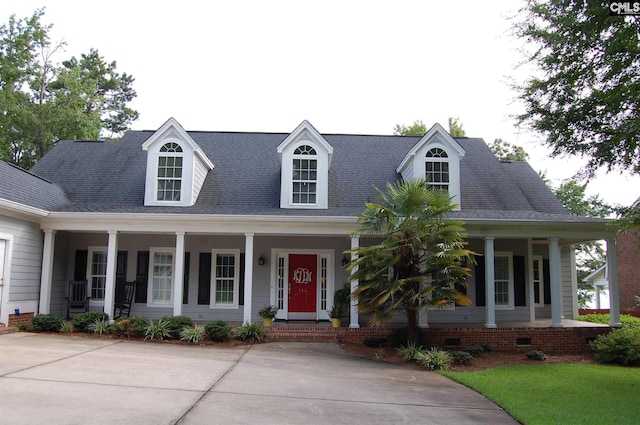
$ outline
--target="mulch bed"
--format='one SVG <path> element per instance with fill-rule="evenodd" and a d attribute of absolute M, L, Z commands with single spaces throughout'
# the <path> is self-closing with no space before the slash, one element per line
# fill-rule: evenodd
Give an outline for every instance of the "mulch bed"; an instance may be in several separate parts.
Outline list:
<path fill-rule="evenodd" d="M 551 355 L 547 354 L 548 359 L 544 361 L 534 360 L 528 359 L 524 353 L 486 352 L 479 357 L 474 359 L 470 365 L 452 365 L 449 370 L 454 371 L 471 371 L 492 368 L 500 366 L 523 365 L 534 365 L 554 363 L 564 363 L 593 364 L 597 363 L 589 354 L 567 355 Z M 387 347 L 376 348 L 368 347 L 362 344 L 349 343 L 339 344 L 342 349 L 350 353 L 370 358 L 379 361 L 407 365 L 409 364 L 400 356 L 395 348 Z"/>

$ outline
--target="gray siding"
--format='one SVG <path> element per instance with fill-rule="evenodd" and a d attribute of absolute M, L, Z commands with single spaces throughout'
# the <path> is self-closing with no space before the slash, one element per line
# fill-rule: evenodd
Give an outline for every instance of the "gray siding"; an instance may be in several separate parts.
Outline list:
<path fill-rule="evenodd" d="M 8 298 L 8 302 L 23 302 L 30 301 L 37 302 L 39 298 L 39 292 L 42 255 L 43 234 L 38 224 L 16 218 L 0 216 L 0 233 L 5 233 L 13 235 L 10 283 Z"/>

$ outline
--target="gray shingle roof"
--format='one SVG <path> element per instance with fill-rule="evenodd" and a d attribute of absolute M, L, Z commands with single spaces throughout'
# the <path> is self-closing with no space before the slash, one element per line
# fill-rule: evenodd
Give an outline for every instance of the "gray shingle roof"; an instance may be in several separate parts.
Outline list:
<path fill-rule="evenodd" d="M 276 148 L 289 134 L 278 133 L 188 132 L 216 167 L 208 175 L 194 207 L 147 207 L 143 206 L 146 165 L 146 152 L 141 149 L 142 143 L 152 135 L 153 131 L 130 131 L 118 142 L 60 142 L 32 168 L 32 172 L 53 182 L 63 190 L 70 202 L 53 204 L 51 210 L 65 211 L 272 215 L 323 216 L 351 216 L 363 210 L 365 202 L 376 199 L 375 187 L 384 188 L 387 182 L 397 181 L 400 177 L 395 170 L 419 137 L 355 135 L 323 135 L 335 150 L 329 174 L 329 206 L 328 210 L 280 209 L 280 163 Z M 483 140 L 475 138 L 457 138 L 466 153 L 461 162 L 461 212 L 455 216 L 482 219 L 495 219 L 501 216 L 562 220 L 570 220 L 570 216 L 527 163 L 502 163 L 497 160 Z"/>
<path fill-rule="evenodd" d="M 0 161 L 0 198 L 32 207 L 44 210 L 55 210 L 66 207 L 68 201 L 60 187 L 16 166 Z"/>

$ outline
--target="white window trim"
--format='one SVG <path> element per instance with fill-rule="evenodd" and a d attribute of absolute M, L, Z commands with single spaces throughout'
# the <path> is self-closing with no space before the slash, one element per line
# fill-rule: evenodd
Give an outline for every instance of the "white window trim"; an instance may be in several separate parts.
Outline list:
<path fill-rule="evenodd" d="M 157 163 L 156 165 L 155 188 L 155 201 L 157 202 L 171 204 L 179 204 L 183 202 L 185 194 L 185 160 L 186 158 L 183 146 L 176 141 L 170 140 L 162 144 L 158 150 L 156 159 Z M 182 162 L 180 167 L 181 173 L 180 177 L 167 178 L 166 176 L 162 178 L 158 176 L 159 166 L 159 158 L 181 158 Z M 180 181 L 180 200 L 162 200 L 158 199 L 159 180 L 168 181 Z M 181 152 L 162 152 L 161 149 L 166 145 L 171 143 L 176 144 L 181 148 Z"/>
<path fill-rule="evenodd" d="M 147 307 L 160 308 L 173 308 L 173 304 L 175 281 L 175 271 L 176 251 L 175 247 L 150 247 L 149 252 L 149 269 L 148 274 Z M 153 302 L 153 278 L 154 258 L 155 254 L 161 252 L 172 253 L 172 260 L 173 274 L 171 282 L 171 295 L 170 300 L 166 303 L 161 303 Z"/>
<path fill-rule="evenodd" d="M 292 167 L 290 180 L 291 188 L 289 201 L 290 205 L 300 208 L 317 208 L 319 199 L 319 185 L 320 173 L 319 169 L 320 165 L 319 157 L 317 148 L 311 144 L 301 143 L 296 145 L 292 152 L 294 152 L 291 157 L 291 167 Z M 314 160 L 316 166 L 315 170 L 316 174 L 316 180 L 294 180 L 293 175 L 293 163 L 296 159 L 301 160 Z M 315 184 L 315 202 L 311 203 L 302 203 L 294 201 L 294 192 L 293 188 L 295 182 L 303 182 Z M 295 151 L 302 146 L 308 146 L 314 149 L 315 154 L 295 154 Z"/>
<path fill-rule="evenodd" d="M 494 252 L 494 265 L 496 257 L 507 257 L 508 261 L 509 274 L 508 291 L 508 297 L 509 299 L 508 304 L 499 304 L 495 303 L 495 310 L 515 310 L 514 281 L 513 252 Z M 495 276 L 494 278 L 494 289 L 495 287 Z M 495 293 L 494 296 L 495 299 Z"/>
<path fill-rule="evenodd" d="M 445 184 L 444 182 L 437 183 L 431 182 L 426 173 L 426 164 L 429 163 L 433 164 L 437 163 L 441 164 L 446 163 L 447 165 L 447 176 L 448 180 L 446 183 L 446 191 L 450 193 L 452 184 L 451 181 L 451 162 L 448 151 L 442 147 L 432 146 L 426 151 L 424 159 L 424 176 L 426 180 L 430 187 L 434 187 L 437 189 L 441 189 Z M 445 157 L 427 157 L 428 152 L 435 149 L 443 150 L 447 156 Z"/>
<path fill-rule="evenodd" d="M 145 195 L 145 206 L 190 206 L 194 204 L 193 195 L 193 187 L 195 167 L 194 154 L 190 146 L 186 143 L 174 137 L 170 137 L 159 141 L 147 154 L 147 163 Z M 182 173 L 181 182 L 180 201 L 166 200 L 158 200 L 157 197 L 159 176 L 158 178 L 159 157 L 182 157 Z M 160 152 L 160 148 L 168 143 L 173 143 L 177 144 L 182 148 L 182 152 Z"/>
<path fill-rule="evenodd" d="M 87 260 L 86 279 L 88 283 L 88 296 L 92 296 L 92 276 L 93 252 L 104 252 L 106 256 L 108 254 L 108 250 L 106 246 L 88 246 Z M 104 298 L 100 300 L 91 297 L 90 302 L 90 306 L 104 306 Z M 105 292 L 106 290 L 106 274 L 105 276 Z"/>
<path fill-rule="evenodd" d="M 538 294 L 540 301 L 539 303 L 535 303 L 535 298 L 532 301 L 536 307 L 544 307 L 544 288 L 545 284 L 544 279 L 545 281 L 544 270 L 544 263 L 542 255 L 533 255 L 533 263 L 539 262 L 539 292 Z M 535 278 L 533 282 L 532 280 L 532 285 L 534 285 Z M 535 291 L 535 285 L 534 287 L 534 293 Z M 535 292 L 533 296 L 535 297 Z"/>
<path fill-rule="evenodd" d="M 240 249 L 212 249 L 211 273 L 210 292 L 211 293 L 210 302 L 210 309 L 239 309 L 239 295 Z M 231 254 L 235 256 L 234 265 L 234 301 L 231 305 L 226 303 L 222 304 L 216 303 L 216 276 L 217 254 Z"/>

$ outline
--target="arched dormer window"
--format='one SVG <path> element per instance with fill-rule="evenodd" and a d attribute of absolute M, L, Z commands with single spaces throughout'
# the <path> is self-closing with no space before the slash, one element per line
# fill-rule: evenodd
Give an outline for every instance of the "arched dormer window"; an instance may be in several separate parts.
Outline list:
<path fill-rule="evenodd" d="M 158 157 L 157 180 L 157 201 L 181 201 L 183 169 L 183 150 L 181 146 L 174 142 L 169 142 L 160 147 L 160 153 Z"/>
<path fill-rule="evenodd" d="M 318 167 L 317 153 L 314 148 L 308 145 L 301 145 L 295 149 L 293 154 L 292 181 L 292 203 L 297 204 L 312 205 L 317 203 L 317 189 Z"/>
<path fill-rule="evenodd" d="M 449 159 L 447 153 L 443 149 L 437 148 L 432 148 L 427 153 L 425 159 L 425 169 L 426 171 L 425 178 L 432 188 L 447 191 L 449 190 L 450 177 L 449 170 Z"/>

